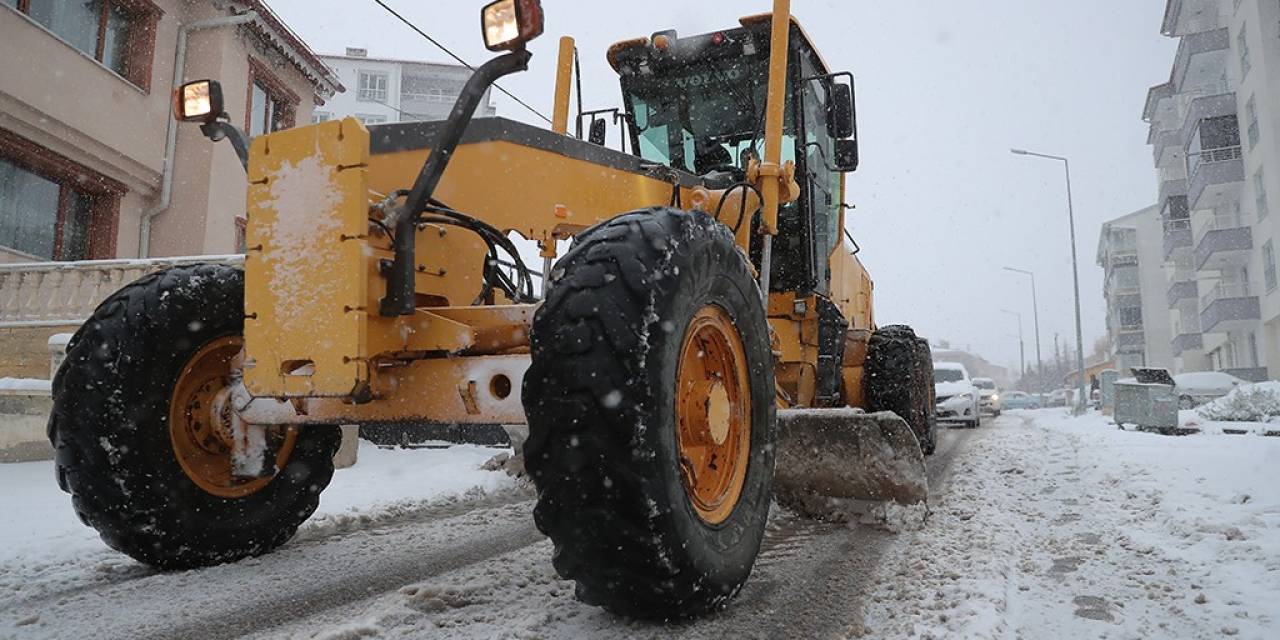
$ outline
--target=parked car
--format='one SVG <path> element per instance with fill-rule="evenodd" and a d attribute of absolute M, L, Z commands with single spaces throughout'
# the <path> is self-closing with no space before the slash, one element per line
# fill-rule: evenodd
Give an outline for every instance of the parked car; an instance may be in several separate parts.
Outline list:
<path fill-rule="evenodd" d="M 1002 408 L 1000 391 L 993 379 L 979 377 L 972 380 L 974 386 L 978 389 L 980 396 L 980 411 L 986 414 L 996 416 L 1000 416 Z"/>
<path fill-rule="evenodd" d="M 1203 371 L 1182 373 L 1173 376 L 1180 409 L 1190 409 L 1225 395 L 1238 386 L 1249 382 L 1232 375 L 1218 371 Z"/>
<path fill-rule="evenodd" d="M 961 363 L 947 362 L 934 362 L 934 369 L 936 404 L 936 416 L 939 423 L 961 423 L 973 428 L 980 426 L 981 422 L 979 390 L 974 384 L 966 368 Z"/>
<path fill-rule="evenodd" d="M 1040 409 L 1042 405 L 1038 397 L 1021 391 L 1006 391 L 1001 394 L 1001 400 L 1002 408 L 1011 410 L 1020 409 Z"/>
<path fill-rule="evenodd" d="M 1049 394 L 1047 403 L 1049 407 L 1062 407 L 1067 406 L 1068 399 L 1070 391 L 1066 389 L 1058 389 L 1053 391 Z"/>

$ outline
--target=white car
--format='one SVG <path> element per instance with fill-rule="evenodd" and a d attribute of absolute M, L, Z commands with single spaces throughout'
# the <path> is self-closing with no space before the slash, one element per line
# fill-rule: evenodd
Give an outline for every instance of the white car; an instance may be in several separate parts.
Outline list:
<path fill-rule="evenodd" d="M 1179 396 L 1179 409 L 1190 409 L 1225 395 L 1239 385 L 1248 384 L 1248 382 L 1226 373 L 1214 371 L 1203 371 L 1201 372 L 1190 372 L 1174 375 L 1175 391 Z"/>
<path fill-rule="evenodd" d="M 1001 415 L 1003 403 L 1002 405 L 1000 392 L 996 384 L 991 378 L 972 378 L 973 385 L 978 389 L 980 396 L 980 411 L 993 416 L 997 416 Z"/>
<path fill-rule="evenodd" d="M 936 415 L 938 422 L 962 423 L 972 428 L 977 428 L 981 423 L 979 390 L 974 385 L 966 368 L 961 363 L 945 362 L 934 362 L 934 369 L 936 404 Z"/>

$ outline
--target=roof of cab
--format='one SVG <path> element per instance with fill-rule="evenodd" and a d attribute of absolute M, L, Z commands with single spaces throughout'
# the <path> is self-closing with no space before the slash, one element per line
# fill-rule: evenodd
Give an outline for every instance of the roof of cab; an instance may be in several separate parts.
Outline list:
<path fill-rule="evenodd" d="M 790 23 L 799 36 L 813 53 L 824 74 L 831 73 L 830 68 L 826 62 L 820 50 L 816 46 L 793 13 L 790 17 Z M 647 46 L 651 43 L 649 37 L 638 37 L 616 42 L 608 48 L 607 59 L 611 66 L 617 71 L 617 52 L 639 46 Z M 738 23 L 743 27 L 751 27 L 771 20 L 773 14 L 770 12 L 741 17 Z"/>

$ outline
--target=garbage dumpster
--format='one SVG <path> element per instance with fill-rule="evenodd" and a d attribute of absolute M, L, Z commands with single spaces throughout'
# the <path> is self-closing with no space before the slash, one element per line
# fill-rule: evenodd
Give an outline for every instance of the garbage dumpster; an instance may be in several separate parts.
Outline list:
<path fill-rule="evenodd" d="M 1161 368 L 1132 368 L 1133 379 L 1118 380 L 1114 383 L 1115 393 L 1115 421 L 1119 426 L 1131 425 L 1141 430 L 1148 430 L 1163 433 L 1176 433 L 1178 429 L 1178 399 L 1174 391 L 1174 382 L 1168 370 Z"/>

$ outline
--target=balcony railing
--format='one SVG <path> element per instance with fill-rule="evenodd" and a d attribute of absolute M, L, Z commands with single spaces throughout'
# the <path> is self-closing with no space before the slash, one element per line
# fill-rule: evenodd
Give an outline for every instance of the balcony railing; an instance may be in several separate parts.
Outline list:
<path fill-rule="evenodd" d="M 0 264 L 0 327 L 75 325 L 83 322 L 104 299 L 125 285 L 149 273 L 168 267 L 204 263 L 240 264 L 244 260 L 242 255 L 220 255 L 165 258 Z"/>
<path fill-rule="evenodd" d="M 1213 287 L 1205 294 L 1201 298 L 1201 309 L 1203 310 L 1219 300 L 1235 298 L 1246 298 L 1251 296 L 1250 291 L 1250 286 L 1246 283 L 1224 283 L 1220 282 Z"/>
<path fill-rule="evenodd" d="M 1250 249 L 1252 249 L 1252 229 L 1241 216 L 1233 215 L 1211 217 L 1197 227 L 1195 237 L 1195 263 L 1198 269 L 1221 269 L 1222 264 L 1246 260 Z M 1216 257 L 1216 262 L 1210 267 L 1210 259 Z"/>
<path fill-rule="evenodd" d="M 1222 231 L 1236 229 L 1248 226 L 1243 216 L 1232 214 L 1225 215 L 1217 215 L 1204 218 L 1195 228 L 1194 238 L 1197 245 L 1210 231 Z"/>
<path fill-rule="evenodd" d="M 1180 333 L 1175 335 L 1171 343 L 1173 355 L 1177 357 L 1188 351 L 1203 349 L 1203 338 L 1198 328 L 1193 332 Z"/>
<path fill-rule="evenodd" d="M 1188 170 L 1188 175 L 1193 176 L 1205 165 L 1240 160 L 1242 156 L 1242 146 L 1235 146 L 1209 149 L 1194 153 L 1187 154 Z"/>

